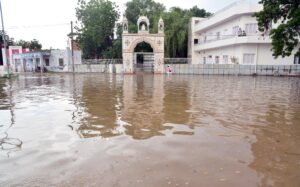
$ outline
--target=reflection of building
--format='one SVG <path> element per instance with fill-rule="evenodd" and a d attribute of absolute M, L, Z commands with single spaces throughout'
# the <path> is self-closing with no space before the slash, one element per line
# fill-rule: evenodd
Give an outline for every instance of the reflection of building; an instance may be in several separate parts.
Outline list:
<path fill-rule="evenodd" d="M 299 159 L 300 154 L 299 150 L 300 144 L 299 134 L 300 130 L 299 121 L 299 108 L 298 103 L 291 99 L 287 105 L 278 104 L 281 102 L 275 101 L 279 98 L 275 97 L 270 99 L 270 103 L 265 106 L 267 110 L 263 117 L 265 120 L 264 127 L 257 128 L 254 132 L 256 136 L 256 141 L 252 144 L 251 149 L 254 156 L 254 159 L 249 166 L 263 176 L 261 178 L 260 187 L 269 186 L 300 186 Z M 281 98 L 285 102 L 289 101 Z M 294 90 L 291 86 L 291 91 Z"/>
<path fill-rule="evenodd" d="M 147 139 L 156 136 L 164 135 L 164 130 L 173 128 L 172 125 L 190 125 L 190 113 L 187 112 L 191 106 L 189 82 L 179 78 L 176 81 L 168 80 L 162 75 L 158 75 L 154 76 L 150 74 L 139 74 L 135 75 L 128 75 L 120 76 L 102 75 L 103 77 L 97 78 L 87 75 L 80 75 L 73 81 L 76 111 L 74 111 L 74 124 L 79 126 L 75 127 L 80 135 L 85 138 L 100 136 L 104 138 L 125 134 L 135 139 Z"/>
<path fill-rule="evenodd" d="M 271 40 L 268 34 L 259 32 L 257 22 L 255 17 L 253 17 L 253 13 L 260 11 L 263 7 L 258 4 L 254 4 L 247 1 L 241 1 L 232 4 L 221 10 L 208 18 L 191 18 L 188 46 L 188 55 L 192 60 L 192 64 L 246 64 L 250 65 L 261 64 L 293 64 L 294 58 L 293 56 L 290 57 L 274 59 L 271 51 Z"/>
<path fill-rule="evenodd" d="M 154 136 L 161 135 L 160 131 L 166 128 L 162 125 L 165 123 L 163 110 L 164 104 L 164 77 L 159 75 L 155 76 L 149 75 L 141 75 L 133 76 L 129 75 L 124 77 L 123 90 L 123 105 L 121 113 L 122 113 L 122 120 L 126 122 L 129 125 L 126 125 L 126 134 L 130 135 L 135 139 L 146 139 Z"/>
<path fill-rule="evenodd" d="M 77 81 L 72 83 L 76 87 L 78 83 L 82 83 L 80 90 L 82 96 L 78 102 L 81 103 L 80 106 L 85 113 L 80 120 L 80 126 L 78 127 L 78 131 L 81 136 L 85 138 L 95 137 L 100 136 L 105 138 L 119 135 L 119 132 L 116 131 L 117 124 L 116 123 L 117 119 L 116 108 L 118 94 L 122 93 L 120 92 L 121 86 L 114 77 L 104 75 L 99 79 L 90 79 L 94 77 L 85 76 L 81 78 Z"/>

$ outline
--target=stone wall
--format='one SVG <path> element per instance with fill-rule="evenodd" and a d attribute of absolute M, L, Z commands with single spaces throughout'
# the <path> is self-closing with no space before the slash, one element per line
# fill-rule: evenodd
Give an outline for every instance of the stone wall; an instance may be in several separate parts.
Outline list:
<path fill-rule="evenodd" d="M 255 75 L 253 74 L 260 75 L 265 75 L 286 76 L 300 76 L 300 65 L 256 65 L 258 66 L 252 65 L 243 65 L 221 64 L 170 64 L 173 74 L 183 74 L 206 75 Z M 167 68 L 168 64 L 165 64 L 165 73 Z"/>

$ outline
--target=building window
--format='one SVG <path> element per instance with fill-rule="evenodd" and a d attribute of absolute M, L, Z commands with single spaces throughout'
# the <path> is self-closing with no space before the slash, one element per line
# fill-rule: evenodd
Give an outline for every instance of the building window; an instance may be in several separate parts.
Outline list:
<path fill-rule="evenodd" d="M 251 24 L 246 24 L 245 27 L 245 31 L 247 35 L 255 34 L 257 31 L 257 23 L 249 23 Z"/>
<path fill-rule="evenodd" d="M 59 66 L 64 66 L 64 62 L 63 58 L 59 58 Z"/>
<path fill-rule="evenodd" d="M 203 64 L 206 64 L 206 57 L 203 57 Z"/>
<path fill-rule="evenodd" d="M 211 64 L 213 63 L 212 60 L 213 62 L 212 55 L 209 55 L 208 58 L 208 63 Z"/>
<path fill-rule="evenodd" d="M 300 64 L 300 56 L 295 55 L 294 58 L 294 64 Z"/>
<path fill-rule="evenodd" d="M 228 64 L 228 55 L 223 55 L 223 64 Z"/>
<path fill-rule="evenodd" d="M 198 44 L 198 39 L 194 39 L 194 44 Z"/>
<path fill-rule="evenodd" d="M 243 57 L 243 64 L 250 64 L 248 65 L 254 64 L 254 60 L 255 54 L 244 54 Z"/>
<path fill-rule="evenodd" d="M 234 26 L 232 29 L 232 34 L 235 36 L 237 36 L 239 31 L 239 26 Z"/>
<path fill-rule="evenodd" d="M 50 65 L 49 60 L 50 59 L 45 59 L 45 63 L 47 67 L 48 66 Z"/>
<path fill-rule="evenodd" d="M 217 32 L 216 35 L 216 39 L 219 40 L 220 40 L 220 32 Z"/>
<path fill-rule="evenodd" d="M 218 64 L 219 64 L 219 56 L 215 56 L 215 63 Z"/>
<path fill-rule="evenodd" d="M 40 63 L 40 58 L 38 58 L 34 59 L 36 60 L 36 63 L 39 67 Z"/>

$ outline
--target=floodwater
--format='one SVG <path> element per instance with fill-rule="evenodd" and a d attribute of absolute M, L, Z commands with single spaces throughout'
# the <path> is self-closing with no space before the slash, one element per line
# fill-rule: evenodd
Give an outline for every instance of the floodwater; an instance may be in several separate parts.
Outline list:
<path fill-rule="evenodd" d="M 27 74 L 11 80 L 0 80 L 0 186 L 112 186 L 116 187 L 151 186 L 174 186 L 267 187 L 300 187 L 300 78 L 264 77 L 211 76 L 123 75 L 73 74 Z"/>

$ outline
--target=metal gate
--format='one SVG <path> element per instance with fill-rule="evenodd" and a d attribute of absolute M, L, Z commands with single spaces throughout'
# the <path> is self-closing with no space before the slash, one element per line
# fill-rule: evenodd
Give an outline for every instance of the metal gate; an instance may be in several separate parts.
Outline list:
<path fill-rule="evenodd" d="M 149 72 L 153 73 L 154 71 L 154 53 L 148 52 L 138 52 L 134 53 L 134 55 L 133 60 L 135 72 Z"/>

